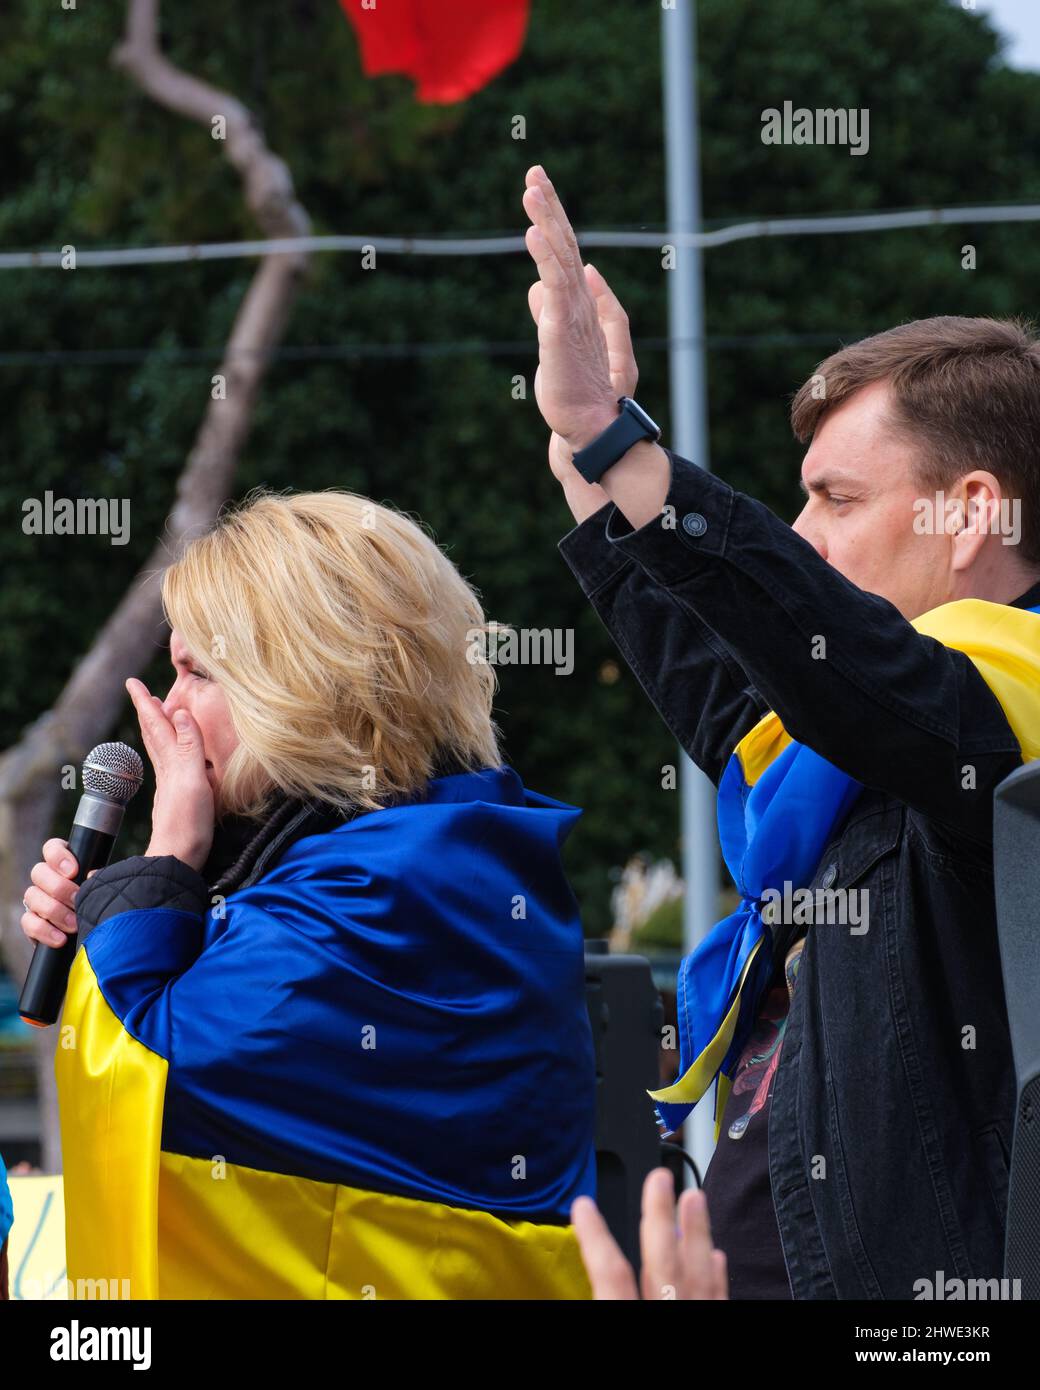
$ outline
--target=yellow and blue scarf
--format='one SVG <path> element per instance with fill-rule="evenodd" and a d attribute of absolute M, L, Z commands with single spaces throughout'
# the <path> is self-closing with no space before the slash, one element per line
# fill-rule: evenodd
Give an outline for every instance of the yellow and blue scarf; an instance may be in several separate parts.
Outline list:
<path fill-rule="evenodd" d="M 716 1079 L 714 1116 L 717 1137 L 736 1066 L 753 1028 L 772 973 L 772 933 L 762 916 L 763 899 L 769 892 L 808 886 L 827 846 L 864 787 L 803 744 L 791 740 L 777 714 L 770 712 L 742 739 L 729 760 L 718 788 L 718 821 L 721 849 L 742 899 L 736 911 L 720 921 L 680 966 L 677 991 L 680 1055 L 678 1080 L 651 1093 L 664 1131 L 675 1131 Z M 942 605 L 912 622 L 918 631 L 964 653 L 972 660 L 999 702 L 1020 745 L 1024 762 L 1040 755 L 1040 608 L 1024 609 L 969 598 Z"/>

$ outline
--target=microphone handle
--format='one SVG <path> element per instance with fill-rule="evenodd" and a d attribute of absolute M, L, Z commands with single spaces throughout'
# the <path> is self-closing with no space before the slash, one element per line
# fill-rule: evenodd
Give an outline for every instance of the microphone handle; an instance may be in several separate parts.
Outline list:
<path fill-rule="evenodd" d="M 68 976 L 78 944 L 78 933 L 71 933 L 62 947 L 54 947 L 38 941 L 35 945 L 32 959 L 19 1000 L 19 1013 L 24 1022 L 36 1027 L 48 1027 L 56 1022 L 61 1010 L 67 986 Z M 124 808 L 113 803 L 106 803 L 112 811 L 97 818 L 107 823 L 104 828 L 79 822 L 79 812 L 68 841 L 68 847 L 77 862 L 78 870 L 72 881 L 81 885 L 92 871 L 107 865 L 114 844 Z M 80 807 L 89 798 L 84 796 Z M 100 798 L 89 797 L 93 803 Z"/>

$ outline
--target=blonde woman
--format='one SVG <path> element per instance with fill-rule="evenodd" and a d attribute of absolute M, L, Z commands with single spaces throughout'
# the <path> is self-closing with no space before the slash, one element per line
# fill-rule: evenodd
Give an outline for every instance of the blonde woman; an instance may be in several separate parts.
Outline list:
<path fill-rule="evenodd" d="M 50 840 L 27 893 L 26 935 L 56 945 L 77 926 L 86 939 L 71 973 L 58 1052 L 70 1287 L 104 1280 L 109 1297 L 209 1298 L 588 1297 L 589 1289 L 568 1217 L 571 1200 L 594 1191 L 592 1046 L 584 1000 L 582 936 L 576 903 L 560 863 L 560 846 L 580 812 L 527 789 L 500 757 L 492 717 L 494 669 L 474 658 L 473 633 L 485 624 L 478 598 L 434 542 L 410 519 L 356 495 L 333 492 L 254 496 L 192 544 L 162 579 L 175 679 L 164 701 L 127 680 L 157 783 L 146 854 L 107 866 L 77 891 L 66 845 Z"/>

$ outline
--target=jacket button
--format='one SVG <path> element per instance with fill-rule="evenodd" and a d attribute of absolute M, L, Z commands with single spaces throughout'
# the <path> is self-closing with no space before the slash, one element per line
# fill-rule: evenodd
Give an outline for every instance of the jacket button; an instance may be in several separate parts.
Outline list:
<path fill-rule="evenodd" d="M 831 863 L 825 871 L 821 880 L 821 886 L 825 889 L 829 888 L 834 882 L 837 876 L 837 867 L 835 863 Z"/>
<path fill-rule="evenodd" d="M 695 537 L 699 537 L 704 535 L 707 529 L 707 522 L 704 516 L 698 513 L 688 513 L 683 517 L 682 522 L 683 529 L 688 534 Z"/>

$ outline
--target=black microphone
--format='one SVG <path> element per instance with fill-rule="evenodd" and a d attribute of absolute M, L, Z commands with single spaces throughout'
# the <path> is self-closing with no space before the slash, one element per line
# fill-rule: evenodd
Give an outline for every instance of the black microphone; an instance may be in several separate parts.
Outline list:
<path fill-rule="evenodd" d="M 143 763 L 138 753 L 124 743 L 110 742 L 96 746 L 83 764 L 84 793 L 79 802 L 67 844 L 78 866 L 73 882 L 82 885 L 90 872 L 107 864 L 123 819 L 125 807 L 143 784 Z M 78 942 L 78 934 L 72 933 L 60 948 L 37 942 L 19 1001 L 19 1014 L 25 1022 L 37 1027 L 47 1027 L 56 1022 L 62 1006 L 70 970 Z"/>

